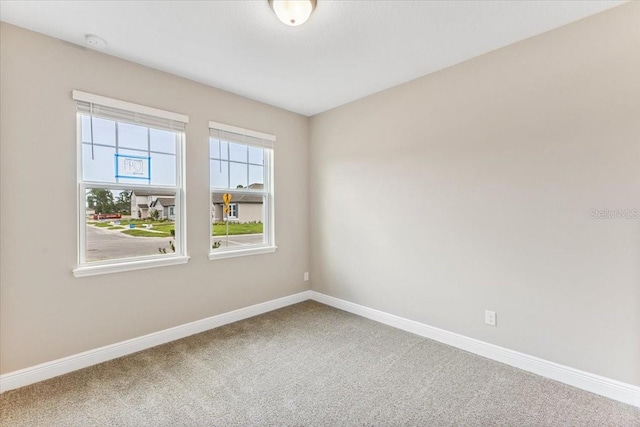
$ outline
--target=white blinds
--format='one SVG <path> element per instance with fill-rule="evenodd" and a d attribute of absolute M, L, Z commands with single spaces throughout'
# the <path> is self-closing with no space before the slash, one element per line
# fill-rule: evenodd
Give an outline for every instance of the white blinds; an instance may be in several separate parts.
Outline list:
<path fill-rule="evenodd" d="M 181 132 L 185 132 L 187 122 L 189 117 L 178 114 L 139 105 L 117 100 L 89 94 L 77 91 L 73 91 L 73 97 L 76 101 L 77 107 L 77 111 L 84 114 L 107 119 L 130 123 L 153 128 Z"/>
<path fill-rule="evenodd" d="M 221 124 L 213 122 L 210 122 L 210 137 L 216 140 L 231 142 L 255 147 L 272 149 L 274 146 L 275 136 L 268 134 Z"/>

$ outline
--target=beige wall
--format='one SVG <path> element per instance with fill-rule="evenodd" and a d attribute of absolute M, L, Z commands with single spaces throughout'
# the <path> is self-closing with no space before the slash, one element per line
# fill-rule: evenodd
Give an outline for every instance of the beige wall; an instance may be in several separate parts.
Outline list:
<path fill-rule="evenodd" d="M 264 209 L 262 203 L 238 203 L 238 216 L 237 220 L 240 222 L 263 222 L 263 213 Z"/>
<path fill-rule="evenodd" d="M 312 289 L 344 299 L 597 374 L 640 386 L 640 220 L 592 220 L 590 209 L 640 209 L 640 4 L 628 4 L 311 118 L 311 229 Z M 497 311 L 498 328 L 483 325 L 484 309 Z M 396 202 L 403 208 L 390 218 L 387 210 L 378 208 Z"/>
<path fill-rule="evenodd" d="M 4 373 L 243 307 L 306 290 L 302 272 L 308 271 L 308 118 L 209 87 L 2 23 L 0 27 L 0 67 L 1 243 L 0 372 Z M 73 88 L 84 91 L 185 114 L 190 117 L 187 133 L 187 163 L 188 251 L 192 258 L 186 265 L 76 279 L 70 273 L 76 262 L 76 145 L 75 105 L 71 98 Z M 210 225 L 208 162 L 208 124 L 210 120 L 275 134 L 277 138 L 275 157 L 275 191 L 287 197 L 276 197 L 276 233 L 277 253 L 214 261 L 208 261 Z M 58 216 L 43 222 L 39 214 L 41 205 L 54 202 Z"/>
<path fill-rule="evenodd" d="M 4 373 L 307 289 L 300 273 L 309 270 L 308 231 L 311 227 L 312 283 L 315 290 L 625 382 L 640 384 L 640 222 L 636 220 L 593 220 L 589 209 L 640 209 L 640 25 L 640 4 L 629 4 L 322 114 L 310 119 L 200 84 L 0 23 L 0 264 L 0 373 Z M 70 274 L 75 264 L 75 107 L 70 95 L 72 88 L 190 115 L 187 139 L 188 248 L 192 259 L 187 265 L 77 279 Z M 207 149 L 209 119 L 277 135 L 275 183 L 276 197 L 277 253 L 208 262 L 210 224 Z M 55 221 L 42 221 L 38 214 L 43 199 L 55 200 L 60 213 Z M 498 311 L 498 328 L 483 325 L 484 309 Z M 311 187 L 311 223 L 307 193 Z M 401 206 L 388 216 L 387 206 Z"/>
<path fill-rule="evenodd" d="M 264 208 L 262 203 L 244 203 L 240 202 L 238 208 L 238 218 L 232 220 L 232 222 L 263 222 Z M 215 222 L 224 222 L 225 218 L 224 209 L 224 205 L 220 204 L 213 204 L 212 221 Z"/>

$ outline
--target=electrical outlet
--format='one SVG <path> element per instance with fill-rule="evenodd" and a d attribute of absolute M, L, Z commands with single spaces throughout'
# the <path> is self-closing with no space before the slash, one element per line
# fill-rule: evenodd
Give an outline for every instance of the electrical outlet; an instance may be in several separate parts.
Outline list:
<path fill-rule="evenodd" d="M 305 272 L 304 275 L 304 281 L 309 281 L 309 272 Z"/>
<path fill-rule="evenodd" d="M 496 326 L 496 312 L 487 310 L 485 312 L 485 323 L 492 326 Z"/>

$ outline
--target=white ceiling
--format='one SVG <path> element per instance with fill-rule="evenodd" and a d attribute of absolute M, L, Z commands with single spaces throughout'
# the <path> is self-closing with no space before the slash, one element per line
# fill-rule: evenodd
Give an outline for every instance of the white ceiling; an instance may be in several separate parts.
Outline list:
<path fill-rule="evenodd" d="M 318 0 L 317 9 L 306 24 L 299 27 L 289 27 L 279 22 L 265 0 L 201 1 L 4 1 L 0 1 L 0 20 L 84 46 L 85 34 L 96 34 L 107 41 L 106 53 L 178 75 L 305 115 L 312 115 L 558 27 L 623 3 L 619 1 L 413 1 Z"/>

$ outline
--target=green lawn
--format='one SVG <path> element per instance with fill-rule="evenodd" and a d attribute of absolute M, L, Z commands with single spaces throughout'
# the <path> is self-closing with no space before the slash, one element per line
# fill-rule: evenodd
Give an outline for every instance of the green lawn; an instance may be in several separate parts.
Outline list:
<path fill-rule="evenodd" d="M 175 223 L 171 222 L 166 222 L 164 223 L 154 223 L 153 225 L 153 229 L 156 230 L 168 233 L 175 229 Z"/>
<path fill-rule="evenodd" d="M 142 237 L 170 237 L 172 232 L 175 228 L 175 223 L 171 221 L 158 221 L 134 219 L 132 220 L 121 220 L 119 225 L 112 225 L 111 221 L 99 222 L 88 222 L 90 225 L 111 230 L 122 230 L 121 232 L 131 236 Z M 263 223 L 229 223 L 229 235 L 258 234 L 263 233 Z M 212 225 L 212 235 L 219 237 L 224 236 L 228 233 L 226 223 L 217 223 Z M 149 224 L 153 227 L 148 231 L 144 226 Z M 130 229 L 129 224 L 133 224 L 137 228 Z"/>
<path fill-rule="evenodd" d="M 92 224 L 93 225 L 97 227 L 104 228 L 112 227 L 111 226 L 113 225 L 109 222 L 97 222 Z"/>
<path fill-rule="evenodd" d="M 137 229 L 127 229 L 122 231 L 122 233 L 132 236 L 139 237 L 169 237 L 172 235 L 168 232 L 164 232 L 150 231 L 145 229 L 141 229 L 135 228 Z"/>
<path fill-rule="evenodd" d="M 171 231 L 175 229 L 175 223 L 172 221 L 161 221 L 133 219 L 134 220 L 120 220 L 120 225 L 112 225 L 111 221 L 99 222 L 92 221 L 87 223 L 96 227 L 105 228 L 112 230 L 123 230 L 122 232 L 129 235 L 139 237 L 167 237 L 171 236 Z M 151 230 L 147 230 L 144 226 L 148 224 L 152 226 Z M 129 228 L 129 224 L 133 224 L 136 228 L 132 229 Z"/>
<path fill-rule="evenodd" d="M 173 225 L 174 223 L 173 221 L 165 220 L 157 220 L 147 219 L 143 220 L 139 219 L 134 219 L 130 220 L 123 220 L 121 221 L 121 225 L 129 226 L 128 225 L 133 223 L 136 227 L 140 226 L 144 226 L 146 224 L 151 224 L 155 227 L 157 225 Z"/>
<path fill-rule="evenodd" d="M 256 234 L 263 233 L 263 223 L 229 223 L 229 235 Z M 217 223 L 212 225 L 212 235 L 217 236 L 222 236 L 226 235 L 227 228 L 225 223 Z"/>

